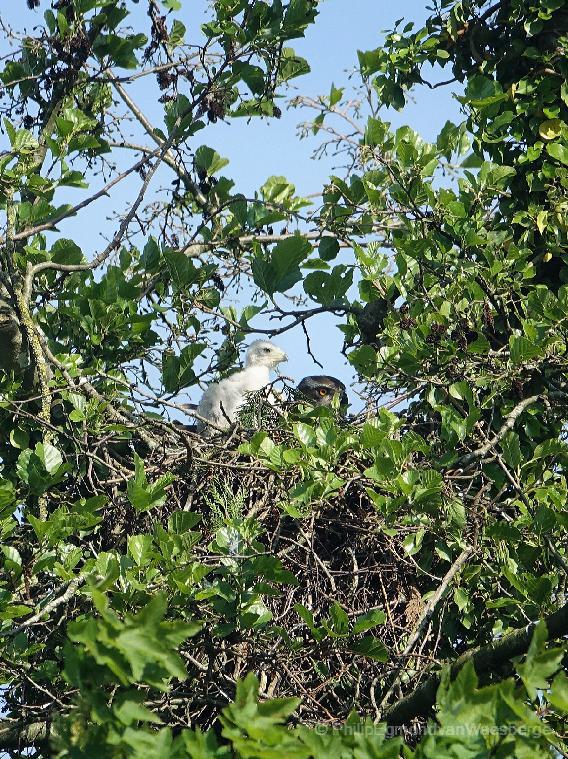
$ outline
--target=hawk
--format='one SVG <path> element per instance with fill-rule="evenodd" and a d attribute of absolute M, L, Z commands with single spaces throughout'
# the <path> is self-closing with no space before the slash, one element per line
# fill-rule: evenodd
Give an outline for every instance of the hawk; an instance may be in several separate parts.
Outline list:
<path fill-rule="evenodd" d="M 335 377 L 326 375 L 314 375 L 303 378 L 296 389 L 300 399 L 304 399 L 316 406 L 332 407 L 333 398 L 338 394 L 340 408 L 344 409 L 349 404 L 345 385 Z"/>
<path fill-rule="evenodd" d="M 228 429 L 237 419 L 238 411 L 246 402 L 248 394 L 260 390 L 268 385 L 270 381 L 270 371 L 289 358 L 278 346 L 267 340 L 258 340 L 253 342 L 247 350 L 244 369 L 233 374 L 217 383 L 211 384 L 205 391 L 197 407 L 196 412 L 200 417 L 213 423 L 217 428 Z M 216 430 L 199 419 L 196 430 L 206 437 L 214 434 Z"/>

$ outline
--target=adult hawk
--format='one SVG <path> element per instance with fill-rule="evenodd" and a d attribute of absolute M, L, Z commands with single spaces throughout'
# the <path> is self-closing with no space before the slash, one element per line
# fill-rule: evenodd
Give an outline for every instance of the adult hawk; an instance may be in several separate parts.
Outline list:
<path fill-rule="evenodd" d="M 335 377 L 326 375 L 314 375 L 303 378 L 296 388 L 300 399 L 304 399 L 316 406 L 322 406 L 331 407 L 334 397 L 338 396 L 340 409 L 345 410 L 349 403 L 345 385 Z"/>

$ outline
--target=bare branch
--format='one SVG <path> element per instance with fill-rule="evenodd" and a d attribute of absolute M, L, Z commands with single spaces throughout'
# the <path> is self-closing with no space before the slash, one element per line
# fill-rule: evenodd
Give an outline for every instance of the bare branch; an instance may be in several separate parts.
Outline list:
<path fill-rule="evenodd" d="M 438 587 L 427 602 L 401 655 L 404 657 L 409 654 L 431 618 L 438 604 L 445 594 L 451 582 L 473 552 L 473 548 L 468 545 L 460 554 L 451 566 Z M 381 702 L 380 707 L 382 709 L 388 701 L 392 693 L 397 682 L 405 670 L 401 669 L 393 679 Z"/>

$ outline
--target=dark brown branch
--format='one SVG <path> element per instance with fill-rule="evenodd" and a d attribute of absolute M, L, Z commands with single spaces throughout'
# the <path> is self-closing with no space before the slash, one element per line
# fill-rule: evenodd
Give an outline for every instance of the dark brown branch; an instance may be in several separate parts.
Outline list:
<path fill-rule="evenodd" d="M 472 662 L 478 675 L 497 670 L 512 658 L 527 653 L 537 623 L 534 622 L 521 629 L 513 631 L 499 640 L 482 647 L 478 647 L 467 651 L 450 665 L 450 675 L 454 679 L 466 662 Z M 427 716 L 435 703 L 437 690 L 440 683 L 440 672 L 430 677 L 411 694 L 392 705 L 384 714 L 384 720 L 391 726 L 400 726 L 419 716 Z M 549 641 L 568 634 L 568 603 L 545 618 Z"/>
<path fill-rule="evenodd" d="M 77 212 L 88 206 L 95 201 L 104 196 L 108 196 L 109 190 L 121 181 L 144 166 L 152 158 L 160 154 L 160 149 L 158 148 L 153 151 L 149 151 L 145 156 L 128 169 L 120 174 L 91 196 L 82 201 L 76 205 L 69 208 L 48 222 L 32 227 L 23 230 L 14 234 L 12 238 L 15 241 L 24 240 L 32 236 L 41 232 L 55 229 L 58 223 L 77 214 Z M 0 237 L 0 245 L 4 244 L 5 240 Z"/>

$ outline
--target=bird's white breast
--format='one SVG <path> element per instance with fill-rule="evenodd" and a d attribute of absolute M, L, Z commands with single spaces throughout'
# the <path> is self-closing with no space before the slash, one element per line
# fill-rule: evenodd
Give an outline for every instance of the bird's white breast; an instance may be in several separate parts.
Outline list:
<path fill-rule="evenodd" d="M 268 367 L 264 366 L 251 366 L 238 373 L 227 378 L 226 382 L 231 382 L 237 385 L 242 392 L 252 392 L 260 390 L 268 384 L 270 380 L 270 371 Z"/>

